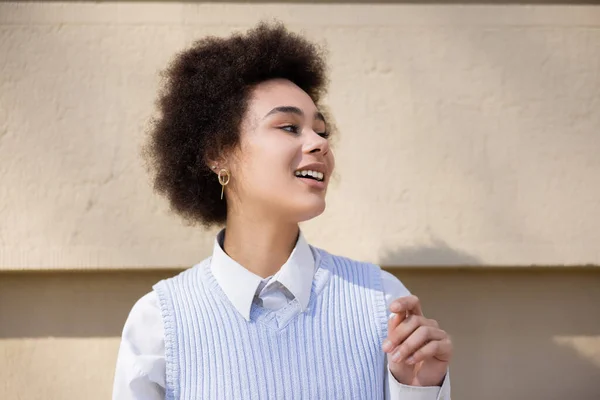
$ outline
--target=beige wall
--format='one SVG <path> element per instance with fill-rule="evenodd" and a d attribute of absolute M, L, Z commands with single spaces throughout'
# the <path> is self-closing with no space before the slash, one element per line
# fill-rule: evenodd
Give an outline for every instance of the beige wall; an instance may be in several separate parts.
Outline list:
<path fill-rule="evenodd" d="M 221 34 L 249 27 L 263 17 L 277 17 L 329 47 L 332 76 L 330 102 L 341 131 L 337 149 L 338 179 L 330 193 L 328 209 L 323 216 L 304 225 L 312 243 L 351 257 L 388 264 L 549 265 L 599 263 L 600 187 L 599 127 L 600 123 L 600 6 L 477 6 L 329 4 L 258 4 L 102 3 L 51 3 L 0 3 L 0 52 L 3 56 L 0 78 L 0 181 L 0 267 L 6 269 L 39 268 L 185 266 L 208 254 L 213 236 L 185 226 L 166 212 L 166 204 L 152 193 L 138 155 L 144 129 L 156 95 L 157 73 L 177 51 L 204 34 Z M 406 259 L 415 249 L 424 252 L 424 258 Z M 457 258 L 436 256 L 438 251 L 459 254 Z"/>
<path fill-rule="evenodd" d="M 336 253 L 399 268 L 395 272 L 454 337 L 457 356 L 452 368 L 454 399 L 600 399 L 600 245 L 600 6 L 499 5 L 487 6 L 380 4 L 241 3 L 185 4 L 173 2 L 93 3 L 4 3 L 0 3 L 0 366 L 0 399 L 108 399 L 121 327 L 133 302 L 157 280 L 207 256 L 215 233 L 186 227 L 168 212 L 164 201 L 153 195 L 139 157 L 139 149 L 158 86 L 158 72 L 175 52 L 201 36 L 248 28 L 264 16 L 278 18 L 329 47 L 333 83 L 328 98 L 341 132 L 336 144 L 338 176 L 330 192 L 326 214 L 302 226 L 310 242 Z"/>

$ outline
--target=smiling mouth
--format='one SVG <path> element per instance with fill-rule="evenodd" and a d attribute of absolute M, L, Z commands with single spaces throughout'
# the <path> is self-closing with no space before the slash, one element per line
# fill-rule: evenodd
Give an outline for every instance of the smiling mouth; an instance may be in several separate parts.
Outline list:
<path fill-rule="evenodd" d="M 301 170 L 295 172 L 295 176 L 299 178 L 303 178 L 315 180 L 321 182 L 324 180 L 324 174 L 321 172 L 309 170 Z"/>

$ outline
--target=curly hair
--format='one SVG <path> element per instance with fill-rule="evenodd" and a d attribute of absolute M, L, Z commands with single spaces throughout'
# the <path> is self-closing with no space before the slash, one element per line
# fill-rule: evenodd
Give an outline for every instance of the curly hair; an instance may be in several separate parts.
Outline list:
<path fill-rule="evenodd" d="M 271 79 L 280 78 L 289 80 L 306 92 L 317 105 L 325 93 L 327 83 L 325 57 L 321 48 L 297 34 L 290 32 L 280 23 L 269 24 L 263 22 L 244 34 L 237 33 L 227 38 L 207 37 L 197 41 L 189 48 L 179 53 L 162 73 L 164 80 L 157 101 L 158 116 L 152 119 L 148 139 L 143 149 L 143 155 L 151 172 L 155 191 L 168 199 L 171 209 L 191 224 L 201 224 L 206 227 L 223 224 L 227 215 L 227 205 L 225 200 L 220 200 L 221 187 L 216 177 L 207 164 L 207 160 L 217 158 L 223 150 L 233 149 L 239 144 L 241 123 L 248 106 L 251 91 L 255 85 Z"/>

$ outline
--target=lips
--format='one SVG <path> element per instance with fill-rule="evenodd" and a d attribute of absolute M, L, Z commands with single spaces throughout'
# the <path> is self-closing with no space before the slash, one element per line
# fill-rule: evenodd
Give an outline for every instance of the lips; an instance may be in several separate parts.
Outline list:
<path fill-rule="evenodd" d="M 295 176 L 301 178 L 313 179 L 319 181 L 323 181 L 325 176 L 325 174 L 321 172 L 317 171 L 309 170 L 299 170 L 295 172 Z"/>
<path fill-rule="evenodd" d="M 299 181 L 300 181 L 304 184 L 305 184 L 311 188 L 321 190 L 325 190 L 326 186 L 326 185 L 325 181 L 319 181 L 313 178 L 307 177 L 297 177 Z"/>
<path fill-rule="evenodd" d="M 328 176 L 328 169 L 325 163 L 319 162 L 311 163 L 298 167 L 294 173 L 296 177 L 306 177 L 310 178 L 320 181 L 325 181 Z"/>

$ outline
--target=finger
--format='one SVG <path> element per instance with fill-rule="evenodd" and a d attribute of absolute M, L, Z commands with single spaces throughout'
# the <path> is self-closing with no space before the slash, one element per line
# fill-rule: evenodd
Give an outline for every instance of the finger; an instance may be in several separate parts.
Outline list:
<path fill-rule="evenodd" d="M 384 341 L 382 345 L 382 350 L 387 353 L 394 349 L 395 346 L 389 339 L 392 335 L 394 331 L 402 322 L 406 318 L 406 314 L 397 314 L 393 313 L 388 320 L 388 330 L 387 337 Z"/>
<path fill-rule="evenodd" d="M 388 336 L 402 323 L 403 323 L 406 318 L 407 318 L 407 314 L 405 313 L 392 313 L 392 314 L 388 320 Z"/>
<path fill-rule="evenodd" d="M 392 352 L 391 357 L 392 361 L 399 362 L 406 359 L 430 341 L 445 339 L 447 336 L 446 332 L 438 328 L 431 326 L 421 325 L 402 343 Z"/>
<path fill-rule="evenodd" d="M 408 356 L 406 362 L 411 365 L 431 358 L 435 358 L 441 361 L 449 361 L 452 351 L 452 344 L 449 338 L 447 336 L 445 339 L 432 341 L 426 344 L 411 355 Z"/>
<path fill-rule="evenodd" d="M 414 315 L 411 314 L 404 319 L 395 329 L 388 333 L 386 340 L 390 342 L 390 345 L 386 346 L 385 352 L 390 352 L 403 342 L 421 326 L 430 326 L 438 329 L 437 321 L 428 319 L 422 316 Z"/>
<path fill-rule="evenodd" d="M 419 299 L 413 295 L 401 297 L 393 301 L 390 305 L 390 311 L 397 313 L 405 313 L 407 312 L 418 315 L 423 315 Z"/>

